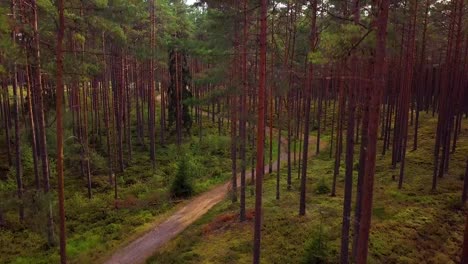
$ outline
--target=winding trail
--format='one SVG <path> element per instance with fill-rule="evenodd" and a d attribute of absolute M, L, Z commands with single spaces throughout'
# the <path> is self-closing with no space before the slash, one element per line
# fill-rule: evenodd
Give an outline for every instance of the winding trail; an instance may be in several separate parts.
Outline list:
<path fill-rule="evenodd" d="M 223 200 L 229 192 L 231 181 L 230 179 L 228 182 L 212 189 L 194 198 L 185 206 L 177 211 L 166 220 L 126 246 L 116 251 L 108 260 L 103 263 L 107 264 L 137 264 L 144 263 L 150 257 L 163 245 L 175 237 L 194 222 L 200 218 L 214 206 Z M 286 162 L 287 156 L 287 152 L 281 152 L 281 160 Z M 327 145 L 326 141 L 321 143 L 320 149 L 324 149 Z M 276 171 L 278 161 L 273 162 L 273 171 Z M 249 169 L 246 173 L 246 179 L 251 178 L 251 174 Z M 316 138 L 312 136 L 309 140 L 310 143 L 316 142 Z M 269 164 L 266 164 L 264 171 L 268 173 Z M 311 158 L 315 153 L 315 151 L 309 151 Z M 240 182 L 240 172 L 237 176 Z"/>

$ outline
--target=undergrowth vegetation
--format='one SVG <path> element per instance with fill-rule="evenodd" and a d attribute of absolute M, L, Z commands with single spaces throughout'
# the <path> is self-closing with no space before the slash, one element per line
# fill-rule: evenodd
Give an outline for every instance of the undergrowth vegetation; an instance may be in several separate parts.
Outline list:
<path fill-rule="evenodd" d="M 204 119 L 201 140 L 196 129 L 192 136 L 187 136 L 179 149 L 176 144 L 158 145 L 156 149 L 156 168 L 152 168 L 147 149 L 137 144 L 133 147 L 132 160 L 125 160 L 126 168 L 124 173 L 117 173 L 118 199 L 114 199 L 114 188 L 109 183 L 107 157 L 105 146 L 105 133 L 97 140 L 90 150 L 89 158 L 92 175 L 92 199 L 87 199 L 87 183 L 85 178 L 80 175 L 82 145 L 72 137 L 71 122 L 67 123 L 65 133 L 65 206 L 67 221 L 67 233 L 68 239 L 67 252 L 69 263 L 89 263 L 100 261 L 117 248 L 136 237 L 166 218 L 180 203 L 185 204 L 183 199 L 201 193 L 227 181 L 231 177 L 230 140 L 227 127 L 223 127 L 219 135 L 218 125 Z M 56 249 L 47 245 L 46 221 L 50 203 L 54 209 L 57 205 L 55 190 L 47 196 L 33 188 L 34 182 L 32 151 L 28 144 L 24 143 L 22 157 L 24 172 L 24 180 L 30 188 L 26 189 L 23 201 L 25 208 L 25 221 L 20 224 L 17 218 L 17 209 L 20 201 L 15 198 L 16 185 L 13 168 L 9 168 L 6 164 L 0 164 L 0 193 L 4 194 L 0 199 L 1 207 L 4 211 L 5 226 L 0 228 L 0 263 L 59 263 L 59 256 Z M 55 187 L 55 146 L 50 145 L 50 155 L 51 185 Z M 48 136 L 55 137 L 54 127 L 49 127 Z M 54 215 L 54 221 L 58 221 L 58 215 Z M 71 120 L 70 115 L 65 120 Z M 249 150 L 248 157 L 252 156 Z"/>
<path fill-rule="evenodd" d="M 421 114 L 420 145 L 417 151 L 408 152 L 407 157 L 406 177 L 402 189 L 398 189 L 397 176 L 400 168 L 391 169 L 391 155 L 377 157 L 374 201 L 370 245 L 369 263 L 459 263 L 463 237 L 465 209 L 461 204 L 462 181 L 459 176 L 463 174 L 465 158 L 468 151 L 468 127 L 463 127 L 457 151 L 452 156 L 449 173 L 442 178 L 436 192 L 431 192 L 432 167 L 434 131 L 437 120 L 429 114 Z M 344 181 L 344 169 L 340 170 L 336 197 L 330 197 L 329 192 L 333 176 L 333 159 L 329 159 L 329 148 L 312 159 L 308 170 L 307 203 L 307 213 L 305 217 L 298 217 L 299 180 L 293 175 L 293 187 L 291 191 L 286 190 L 286 169 L 281 170 L 281 200 L 275 200 L 276 175 L 266 175 L 264 186 L 264 210 L 262 234 L 262 263 L 338 263 L 341 237 L 342 210 Z M 252 251 L 253 219 L 240 223 L 237 214 L 238 206 L 227 199 L 165 246 L 147 262 L 150 263 L 251 263 Z M 248 195 L 247 200 L 248 207 L 252 210 L 254 203 L 254 195 Z M 222 222 L 223 216 L 233 216 Z M 297 176 L 297 166 L 292 173 Z M 378 150 L 382 148 L 380 140 Z M 357 163 L 359 157 L 355 157 Z"/>

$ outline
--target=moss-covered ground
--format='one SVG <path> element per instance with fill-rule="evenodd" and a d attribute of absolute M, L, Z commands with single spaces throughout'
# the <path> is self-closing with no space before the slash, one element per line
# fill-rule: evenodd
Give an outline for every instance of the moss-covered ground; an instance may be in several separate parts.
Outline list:
<path fill-rule="evenodd" d="M 394 171 L 391 166 L 391 152 L 384 156 L 378 154 L 375 179 L 374 200 L 370 245 L 369 263 L 459 263 L 464 228 L 465 210 L 461 204 L 462 180 L 468 148 L 468 126 L 464 123 L 457 150 L 451 157 L 449 173 L 439 180 L 437 191 L 432 193 L 431 188 L 433 165 L 433 147 L 437 120 L 428 114 L 422 114 L 418 150 L 407 152 L 406 175 L 402 190 L 398 189 L 399 166 Z M 298 216 L 299 202 L 299 181 L 295 175 L 292 190 L 288 191 L 285 184 L 287 172 L 284 168 L 281 172 L 281 200 L 275 200 L 275 175 L 265 175 L 263 201 L 264 210 L 262 236 L 262 263 L 312 263 L 338 263 L 341 234 L 344 175 L 343 167 L 339 176 L 336 197 L 330 197 L 327 186 L 331 186 L 333 173 L 333 160 L 329 158 L 329 150 L 326 150 L 309 161 L 307 192 L 307 215 L 303 217 Z M 254 188 L 249 186 L 247 202 L 249 220 L 243 223 L 238 222 L 238 204 L 233 204 L 227 199 L 216 207 L 155 254 L 147 263 L 250 263 L 252 257 Z M 409 140 L 408 149 L 412 150 L 412 140 Z M 381 150 L 382 140 L 377 149 Z M 292 173 L 297 176 L 297 168 Z"/>

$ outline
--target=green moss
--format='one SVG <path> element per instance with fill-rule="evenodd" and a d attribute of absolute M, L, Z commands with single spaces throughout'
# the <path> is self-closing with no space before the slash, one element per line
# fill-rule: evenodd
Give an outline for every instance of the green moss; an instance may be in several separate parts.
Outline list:
<path fill-rule="evenodd" d="M 384 207 L 374 207 L 373 210 L 373 217 L 377 217 L 380 220 L 385 220 L 389 218 L 389 214 L 386 212 Z"/>
<path fill-rule="evenodd" d="M 101 237 L 100 239 L 99 235 L 87 232 L 83 234 L 78 238 L 68 240 L 67 247 L 67 255 L 73 258 L 80 254 L 81 254 L 95 247 L 101 242 Z"/>

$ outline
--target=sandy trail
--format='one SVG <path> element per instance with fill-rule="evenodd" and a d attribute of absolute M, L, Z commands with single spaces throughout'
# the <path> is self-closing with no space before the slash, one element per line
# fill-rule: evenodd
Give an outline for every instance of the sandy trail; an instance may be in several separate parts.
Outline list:
<path fill-rule="evenodd" d="M 185 206 L 176 212 L 166 220 L 126 246 L 117 250 L 104 264 L 138 264 L 143 263 L 159 249 L 163 245 L 175 237 L 190 225 L 210 210 L 214 206 L 223 200 L 229 192 L 231 181 L 228 182 L 212 189 L 194 198 Z M 281 152 L 281 160 L 286 162 L 287 156 L 287 152 Z M 309 141 L 313 146 L 316 141 L 316 138 L 311 136 Z M 277 168 L 277 159 L 273 164 L 273 171 L 275 172 Z M 250 169 L 246 173 L 246 179 L 251 178 Z M 327 146 L 326 142 L 322 142 L 320 148 L 323 149 Z M 264 169 L 265 173 L 268 173 L 269 164 L 267 164 Z M 309 151 L 310 157 L 314 155 L 316 151 Z M 238 175 L 238 182 L 240 182 L 240 172 Z M 282 147 L 283 150 L 287 148 Z"/>

